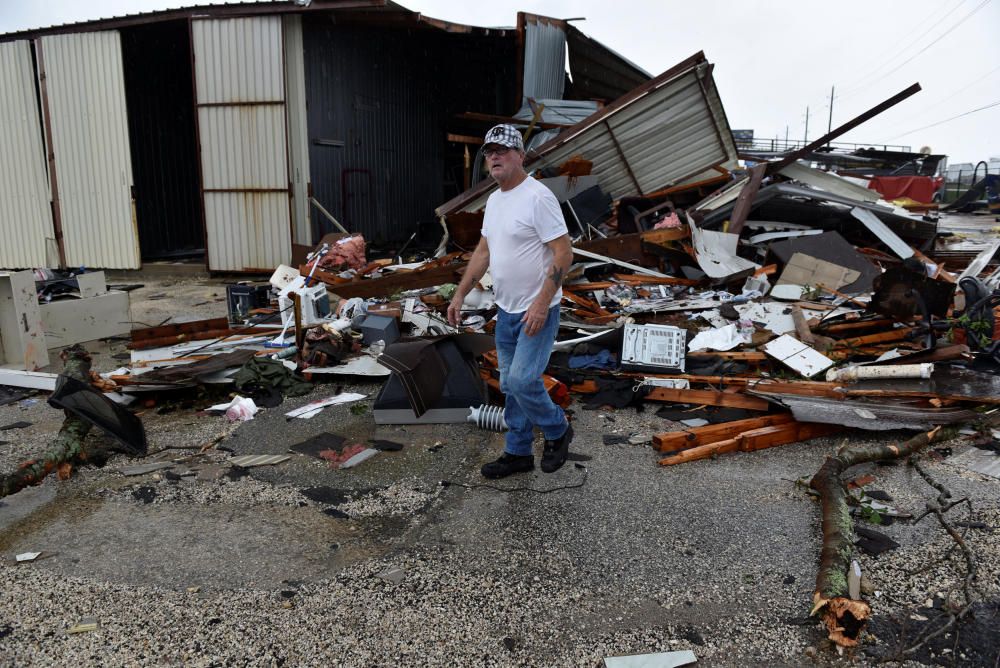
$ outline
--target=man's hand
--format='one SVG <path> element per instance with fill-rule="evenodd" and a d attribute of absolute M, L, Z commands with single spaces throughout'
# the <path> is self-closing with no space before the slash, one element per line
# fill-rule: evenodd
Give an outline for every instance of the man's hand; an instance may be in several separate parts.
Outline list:
<path fill-rule="evenodd" d="M 464 301 L 464 297 L 461 297 L 457 291 L 448 306 L 447 313 L 447 321 L 454 327 L 458 327 L 461 325 L 462 317 L 461 312 Z"/>
<path fill-rule="evenodd" d="M 536 299 L 524 314 L 521 321 L 524 325 L 524 332 L 528 337 L 533 336 L 541 330 L 547 320 L 549 308 L 547 301 L 540 301 Z"/>

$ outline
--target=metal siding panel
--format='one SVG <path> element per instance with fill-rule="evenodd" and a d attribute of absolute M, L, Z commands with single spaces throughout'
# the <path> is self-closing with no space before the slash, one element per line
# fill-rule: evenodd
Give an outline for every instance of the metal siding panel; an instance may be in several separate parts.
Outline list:
<path fill-rule="evenodd" d="M 280 189 L 285 192 L 257 192 L 203 193 L 209 269 L 215 271 L 240 271 L 272 268 L 289 260 L 291 253 L 287 141 L 284 96 L 284 61 L 282 45 L 282 22 L 279 16 L 193 21 L 192 29 L 198 104 L 235 104 L 231 106 L 201 106 L 198 110 L 203 186 L 204 190 Z M 256 102 L 281 103 L 277 104 L 252 104 Z"/>
<path fill-rule="evenodd" d="M 205 193 L 205 209 L 209 266 L 214 271 L 242 271 L 256 269 L 270 269 L 288 261 L 290 257 L 288 197 L 285 193 L 247 193 Z"/>
<path fill-rule="evenodd" d="M 282 25 L 280 16 L 257 17 L 211 20 L 197 20 L 193 22 L 193 38 L 195 55 L 195 72 L 199 103 L 218 103 L 280 101 L 284 100 L 284 80 L 282 46 Z"/>
<path fill-rule="evenodd" d="M 433 222 L 433 204 L 442 192 L 443 137 L 446 120 L 441 108 L 442 93 L 439 87 L 450 83 L 440 78 L 438 54 L 421 35 L 371 28 L 334 26 L 305 19 L 306 77 L 310 138 L 344 141 L 343 147 L 309 144 L 311 177 L 316 198 L 350 231 L 361 233 L 371 242 L 406 239 L 415 229 L 418 221 Z M 324 218 L 316 218 L 318 224 L 327 227 Z"/>
<path fill-rule="evenodd" d="M 309 150 L 307 125 L 303 37 L 301 15 L 286 15 L 284 19 L 285 33 L 286 98 L 288 127 L 289 159 L 289 174 L 292 185 L 292 217 L 295 243 L 309 245 L 314 242 L 310 218 L 310 205 L 308 201 L 309 169 Z"/>
<path fill-rule="evenodd" d="M 525 25 L 525 35 L 523 85 L 523 97 L 561 99 L 564 93 L 565 79 L 566 34 L 560 27 L 543 22 L 530 22 Z"/>
<path fill-rule="evenodd" d="M 67 265 L 136 270 L 140 266 L 139 245 L 132 213 L 131 194 L 132 176 L 120 39 L 117 31 L 107 31 L 42 37 L 42 45 L 51 121 L 52 142 L 59 188 L 61 219 Z"/>
<path fill-rule="evenodd" d="M 268 105 L 264 106 L 203 107 L 198 110 L 200 130 L 203 138 L 202 149 L 203 185 L 205 189 L 286 189 L 288 185 L 286 162 L 286 144 L 284 106 Z"/>
<path fill-rule="evenodd" d="M 0 88 L 4 93 L 0 97 L 0 172 L 3 176 L 0 180 L 0 268 L 26 268 L 46 265 L 46 239 L 54 239 L 50 202 L 50 191 L 35 86 L 30 46 L 26 41 L 0 43 Z"/>
<path fill-rule="evenodd" d="M 718 95 L 712 95 L 711 77 L 704 65 L 690 69 L 591 126 L 576 132 L 574 137 L 558 148 L 544 153 L 543 157 L 529 165 L 531 170 L 560 165 L 574 155 L 581 154 L 593 163 L 593 173 L 598 176 L 601 188 L 614 198 L 637 194 L 635 186 L 607 130 L 609 125 L 644 193 L 700 178 L 704 171 L 717 164 L 731 165 L 735 162 L 736 150 Z M 476 211 L 484 206 L 491 189 L 459 210 Z M 698 76 L 704 76 L 709 96 L 702 95 Z M 545 151 L 544 145 L 537 150 Z"/>

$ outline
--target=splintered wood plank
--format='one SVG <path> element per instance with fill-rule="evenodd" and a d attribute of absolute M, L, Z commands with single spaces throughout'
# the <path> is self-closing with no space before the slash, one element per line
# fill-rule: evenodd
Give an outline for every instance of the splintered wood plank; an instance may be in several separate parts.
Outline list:
<path fill-rule="evenodd" d="M 730 439 L 740 434 L 751 430 L 774 425 L 786 424 L 795 420 L 791 413 L 779 413 L 759 417 L 703 426 L 679 431 L 656 434 L 652 437 L 653 447 L 660 452 L 671 452 L 717 442 L 721 440 Z"/>
<path fill-rule="evenodd" d="M 842 430 L 841 426 L 793 422 L 770 426 L 752 430 L 742 433 L 733 438 L 685 450 L 659 460 L 660 466 L 666 466 L 704 459 L 721 453 L 740 451 L 751 451 L 784 445 L 838 432 Z"/>
<path fill-rule="evenodd" d="M 726 392 L 721 392 L 710 390 L 695 390 L 654 387 L 646 396 L 646 400 L 719 406 L 765 411 L 769 408 L 769 402 L 761 398 Z"/>

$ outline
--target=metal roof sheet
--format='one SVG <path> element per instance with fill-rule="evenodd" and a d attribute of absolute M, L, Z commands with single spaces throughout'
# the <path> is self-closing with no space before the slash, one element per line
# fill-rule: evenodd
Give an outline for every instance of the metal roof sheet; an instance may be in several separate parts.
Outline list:
<path fill-rule="evenodd" d="M 557 166 L 578 153 L 593 162 L 593 173 L 599 177 L 602 190 L 616 199 L 626 195 L 646 193 L 700 178 L 715 165 L 734 167 L 737 159 L 736 147 L 712 77 L 711 66 L 699 52 L 560 134 L 531 153 L 525 161 L 526 168 L 531 170 Z M 489 194 L 496 188 L 495 183 L 488 180 L 437 208 L 437 215 L 445 215 L 457 211 L 477 211 L 483 207 Z"/>

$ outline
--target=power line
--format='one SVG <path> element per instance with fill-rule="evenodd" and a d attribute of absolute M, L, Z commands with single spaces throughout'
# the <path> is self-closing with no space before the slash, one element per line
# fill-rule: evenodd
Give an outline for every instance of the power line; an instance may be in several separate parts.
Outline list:
<path fill-rule="evenodd" d="M 894 140 L 910 134 L 946 123 L 971 114 L 1000 105 L 1000 100 L 983 106 L 934 123 L 891 137 L 890 140 Z"/>
<path fill-rule="evenodd" d="M 930 32 L 939 27 L 938 19 L 931 21 L 929 16 L 925 21 L 930 24 L 928 28 L 903 46 L 896 49 L 894 55 L 883 62 L 876 68 L 860 79 L 856 80 L 856 83 L 844 86 L 844 90 L 842 95 L 848 95 L 857 90 L 865 87 L 864 81 L 875 75 L 890 63 L 900 57 L 909 49 Z M 956 4 L 950 7 L 941 18 L 943 19 L 951 14 L 968 0 L 960 0 Z"/>
<path fill-rule="evenodd" d="M 866 84 L 862 88 L 866 88 L 877 82 L 882 80 L 894 73 L 925 52 L 961 25 L 989 3 L 992 0 L 984 0 L 980 4 L 947 30 L 925 46 L 919 51 L 895 67 L 879 77 Z M 852 93 L 844 93 L 845 96 Z"/>
<path fill-rule="evenodd" d="M 948 102 L 952 102 L 954 97 L 972 87 L 1000 70 L 1000 65 L 985 74 L 975 79 L 961 88 L 950 93 L 944 96 L 939 100 L 921 111 L 921 115 Z M 909 120 L 915 120 L 918 116 L 912 116 Z"/>

